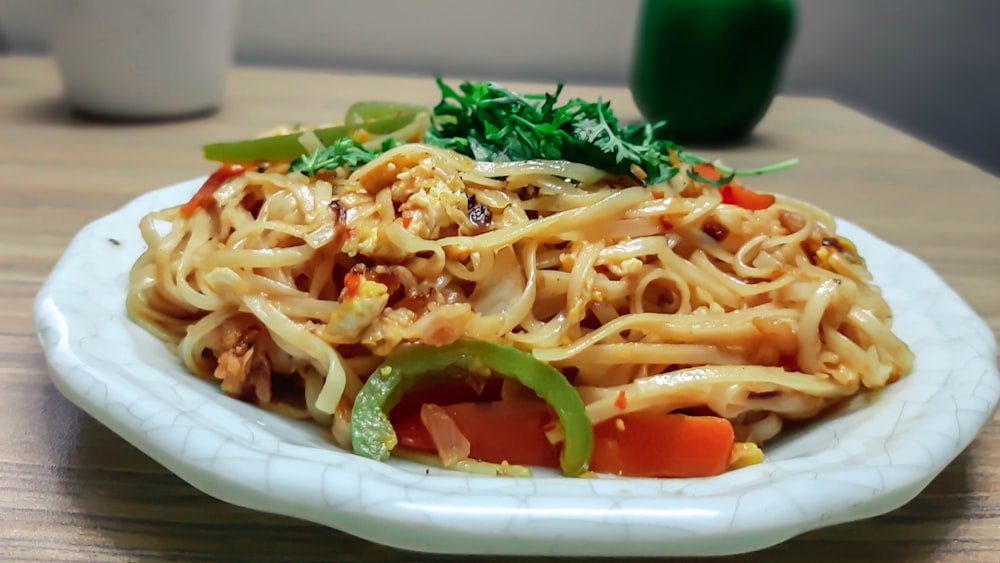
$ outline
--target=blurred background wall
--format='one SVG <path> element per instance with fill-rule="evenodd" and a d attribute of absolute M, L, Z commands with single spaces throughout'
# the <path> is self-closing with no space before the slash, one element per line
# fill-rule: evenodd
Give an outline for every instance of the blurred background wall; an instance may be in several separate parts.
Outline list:
<path fill-rule="evenodd" d="M 236 57 L 240 63 L 398 71 L 416 74 L 440 73 L 470 77 L 625 84 L 639 0 L 285 0 L 242 0 Z M 1000 176 L 1000 0 L 799 0 L 799 30 L 783 84 L 784 93 L 828 96 L 913 134 Z M 0 51 L 40 54 L 48 50 L 50 16 L 64 0 L 0 0 Z"/>

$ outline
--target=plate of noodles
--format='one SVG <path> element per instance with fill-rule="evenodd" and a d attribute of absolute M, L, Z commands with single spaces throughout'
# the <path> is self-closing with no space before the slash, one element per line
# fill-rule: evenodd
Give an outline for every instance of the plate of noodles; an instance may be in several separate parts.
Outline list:
<path fill-rule="evenodd" d="M 75 238 L 36 298 L 36 323 L 57 386 L 70 400 L 192 485 L 229 503 L 317 522 L 372 541 L 415 551 L 550 555 L 720 555 L 761 549 L 812 529 L 883 514 L 911 500 L 970 443 L 995 410 L 1000 389 L 992 332 L 967 304 L 921 260 L 803 201 L 750 188 L 743 179 L 763 171 L 736 171 L 655 138 L 655 125 L 620 126 L 606 103 L 515 94 L 491 83 L 465 83 L 455 90 L 439 81 L 443 100 L 434 107 L 360 102 L 336 125 L 276 130 L 257 138 L 204 146 L 205 157 L 220 164 L 212 175 L 152 191 L 86 227 Z"/>

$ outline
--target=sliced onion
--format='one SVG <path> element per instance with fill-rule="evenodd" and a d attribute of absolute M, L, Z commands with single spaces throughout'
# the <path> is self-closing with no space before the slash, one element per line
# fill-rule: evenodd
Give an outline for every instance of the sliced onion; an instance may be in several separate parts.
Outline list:
<path fill-rule="evenodd" d="M 442 463 L 446 467 L 453 467 L 457 462 L 468 458 L 471 450 L 470 442 L 462 433 L 455 422 L 444 409 L 437 405 L 431 404 L 425 404 L 421 406 L 420 417 L 430 436 L 437 450 Z"/>
<path fill-rule="evenodd" d="M 607 173 L 597 168 L 587 165 L 564 160 L 524 160 L 507 162 L 475 161 L 474 168 L 476 172 L 486 177 L 503 177 L 522 174 L 548 174 L 577 181 L 583 184 L 593 184 L 607 177 Z"/>
<path fill-rule="evenodd" d="M 480 315 L 501 314 L 508 310 L 517 302 L 524 293 L 526 282 L 520 265 L 512 247 L 502 247 L 497 252 L 488 282 L 478 284 L 469 299 L 474 311 Z"/>
<path fill-rule="evenodd" d="M 305 150 L 310 153 L 315 151 L 324 149 L 325 147 L 317 135 L 311 130 L 306 130 L 299 136 L 298 140 Z"/>

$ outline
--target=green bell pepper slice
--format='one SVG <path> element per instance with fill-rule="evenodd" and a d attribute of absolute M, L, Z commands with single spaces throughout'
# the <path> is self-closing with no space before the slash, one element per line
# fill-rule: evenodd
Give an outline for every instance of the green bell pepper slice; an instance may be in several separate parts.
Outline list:
<path fill-rule="evenodd" d="M 390 101 L 357 101 L 349 107 L 345 115 L 345 124 L 349 125 L 360 124 L 376 120 L 384 120 L 406 115 L 415 115 L 419 113 L 426 113 L 430 110 L 426 107 Z"/>
<path fill-rule="evenodd" d="M 572 386 L 559 371 L 528 353 L 509 346 L 485 341 L 461 340 L 445 346 L 416 345 L 404 347 L 390 354 L 382 365 L 369 376 L 356 398 L 352 412 L 351 434 L 354 453 L 383 462 L 397 443 L 397 437 L 387 415 L 406 391 L 425 378 L 436 376 L 448 367 L 456 366 L 475 371 L 486 369 L 514 379 L 531 389 L 551 406 L 562 424 L 565 433 L 564 446 L 560 458 L 560 466 L 564 474 L 574 476 L 579 475 L 587 470 L 593 447 L 593 430 L 582 401 Z"/>
<path fill-rule="evenodd" d="M 287 162 L 298 158 L 307 152 L 300 142 L 301 132 L 237 141 L 214 143 L 203 146 L 204 158 L 211 161 L 236 164 L 252 164 L 260 162 Z M 385 135 L 401 129 L 412 122 L 418 113 L 427 112 L 426 108 L 415 106 L 382 102 L 367 102 L 355 104 L 352 108 L 360 106 L 362 111 L 355 111 L 354 115 L 361 115 L 362 119 L 343 125 L 316 129 L 312 131 L 326 147 L 357 130 L 363 129 L 374 135 Z"/>

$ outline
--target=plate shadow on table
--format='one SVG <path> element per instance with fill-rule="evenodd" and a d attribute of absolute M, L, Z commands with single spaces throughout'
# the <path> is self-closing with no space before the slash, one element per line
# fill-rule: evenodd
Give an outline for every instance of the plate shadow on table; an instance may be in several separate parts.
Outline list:
<path fill-rule="evenodd" d="M 331 561 L 381 561 L 510 563 L 512 558 L 504 556 L 457 556 L 413 553 L 373 544 L 325 527 L 287 517 L 253 511 L 218 501 L 188 485 L 66 400 L 52 385 L 47 383 L 42 411 L 59 415 L 39 432 L 52 444 L 63 442 L 64 459 L 54 460 L 63 468 L 57 478 L 63 496 L 79 509 L 60 516 L 73 525 L 82 525 L 99 533 L 88 535 L 92 545 L 69 545 L 64 548 L 85 556 L 87 551 L 107 557 L 107 550 L 121 551 L 122 559 L 143 561 L 180 560 Z M 876 518 L 811 532 L 785 543 L 760 552 L 729 557 L 690 559 L 704 563 L 759 563 L 781 561 L 879 561 L 931 562 L 941 559 L 946 539 L 966 512 L 969 456 L 967 451 L 946 469 L 947 478 L 939 477 L 927 490 L 901 509 Z M 569 560 L 543 557 L 521 557 L 512 559 L 519 563 Z"/>

